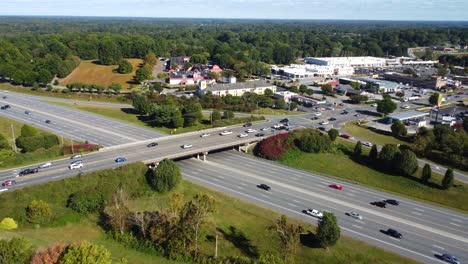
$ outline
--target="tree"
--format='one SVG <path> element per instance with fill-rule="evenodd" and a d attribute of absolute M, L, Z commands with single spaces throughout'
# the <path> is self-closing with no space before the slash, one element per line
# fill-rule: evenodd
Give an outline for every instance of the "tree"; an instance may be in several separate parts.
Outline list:
<path fill-rule="evenodd" d="M 286 105 L 286 103 L 283 99 L 279 99 L 275 101 L 276 107 L 278 109 L 285 109 Z"/>
<path fill-rule="evenodd" d="M 21 131 L 20 137 L 30 137 L 37 136 L 39 133 L 39 131 L 34 127 L 26 124 L 22 126 Z"/>
<path fill-rule="evenodd" d="M 466 133 L 467 132 L 468 134 L 468 116 L 466 116 L 463 120 L 463 127 Z"/>
<path fill-rule="evenodd" d="M 100 61 L 101 64 L 106 65 L 114 65 L 118 63 L 122 56 L 122 55 L 119 48 L 114 40 L 109 38 L 104 38 L 99 45 L 98 50 L 98 57 Z"/>
<path fill-rule="evenodd" d="M 383 168 L 387 170 L 391 170 L 395 156 L 400 152 L 399 148 L 394 144 L 385 144 L 378 155 L 378 159 L 380 164 Z"/>
<path fill-rule="evenodd" d="M 391 129 L 392 133 L 395 137 L 401 137 L 406 135 L 407 134 L 407 130 L 404 124 L 399 120 L 397 120 L 391 125 Z"/>
<path fill-rule="evenodd" d="M 334 92 L 332 86 L 330 84 L 326 84 L 321 87 L 322 92 L 324 95 L 328 95 L 333 96 L 334 94 Z"/>
<path fill-rule="evenodd" d="M 293 224 L 288 223 L 288 219 L 286 215 L 281 215 L 280 219 L 277 219 L 275 224 L 268 229 L 276 231 L 275 232 L 279 235 L 280 239 L 280 251 L 282 256 L 285 263 L 294 263 L 294 258 L 296 254 L 297 248 L 300 242 L 300 235 L 304 229 L 301 226 Z"/>
<path fill-rule="evenodd" d="M 227 110 L 229 111 L 224 111 L 223 116 L 224 119 L 226 119 L 230 120 L 234 118 L 235 116 L 233 111 Z"/>
<path fill-rule="evenodd" d="M 442 181 L 441 185 L 443 189 L 449 189 L 453 184 L 454 176 L 453 169 L 449 168 L 448 168 L 446 172 Z"/>
<path fill-rule="evenodd" d="M 396 110 L 397 106 L 395 102 L 394 103 L 390 96 L 385 94 L 384 96 L 383 94 L 383 100 L 378 101 L 377 104 L 377 111 L 385 116 L 392 112 Z"/>
<path fill-rule="evenodd" d="M 75 244 L 69 245 L 62 257 L 60 257 L 58 264 L 74 264 L 78 263 L 83 264 L 97 264 L 95 263 L 104 264 L 111 264 L 111 253 L 103 246 L 99 245 L 95 245 L 87 241 L 83 241 L 83 242 Z"/>
<path fill-rule="evenodd" d="M 27 220 L 31 223 L 37 224 L 46 223 L 51 218 L 52 214 L 52 210 L 49 204 L 46 202 L 42 200 L 34 200 L 27 206 L 26 211 L 26 216 Z"/>
<path fill-rule="evenodd" d="M 353 95 L 349 97 L 351 101 L 352 102 L 356 104 L 358 104 L 368 101 L 368 96 L 362 95 Z"/>
<path fill-rule="evenodd" d="M 427 183 L 430 179 L 432 176 L 432 172 L 431 167 L 430 165 L 426 163 L 424 167 L 423 168 L 421 178 L 422 181 Z"/>
<path fill-rule="evenodd" d="M 121 59 L 118 64 L 117 72 L 123 74 L 127 74 L 132 72 L 133 70 L 133 68 L 132 64 L 128 61 L 124 59 Z"/>
<path fill-rule="evenodd" d="M 129 211 L 128 206 L 128 197 L 126 192 L 121 188 L 114 193 L 110 202 L 108 206 L 104 209 L 104 213 L 108 220 L 109 225 L 113 228 L 114 231 L 118 231 L 121 235 L 127 230 L 128 226 Z"/>
<path fill-rule="evenodd" d="M 299 88 L 298 90 L 297 86 L 291 86 L 290 89 L 290 91 L 294 93 L 298 93 L 299 92 Z"/>
<path fill-rule="evenodd" d="M 339 131 L 335 129 L 331 129 L 328 131 L 328 135 L 331 141 L 335 141 L 339 134 Z"/>
<path fill-rule="evenodd" d="M 428 100 L 430 105 L 433 106 L 437 106 L 439 104 L 439 100 L 440 94 L 438 93 L 433 93 L 429 98 Z"/>
<path fill-rule="evenodd" d="M 272 97 L 274 94 L 272 90 L 268 88 L 266 90 L 265 88 L 264 94 L 265 96 Z"/>
<path fill-rule="evenodd" d="M 339 225 L 338 227 L 336 216 L 332 213 L 328 212 L 324 212 L 321 220 L 318 225 L 317 232 L 317 238 L 321 246 L 328 249 L 329 246 L 332 246 L 336 244 L 336 243 L 339 239 L 341 234 L 340 229 Z"/>
<path fill-rule="evenodd" d="M 146 80 L 151 79 L 152 75 L 152 72 L 150 68 L 144 66 L 136 71 L 135 76 L 135 81 L 140 82 L 142 82 Z"/>
<path fill-rule="evenodd" d="M 180 181 L 182 177 L 181 171 L 177 164 L 173 161 L 169 159 L 163 159 L 159 164 L 154 170 L 149 170 L 147 178 L 150 186 L 158 192 L 163 193 L 167 192 L 173 189 Z"/>
<path fill-rule="evenodd" d="M 200 103 L 191 103 L 193 104 L 188 104 L 184 106 L 182 112 L 184 120 L 184 127 L 189 127 L 194 125 L 203 117 L 202 112 L 202 107 Z"/>
<path fill-rule="evenodd" d="M 310 88 L 306 90 L 306 94 L 309 96 L 313 95 L 314 91 L 314 90 Z"/>
<path fill-rule="evenodd" d="M 403 149 L 398 153 L 396 155 L 393 162 L 394 170 L 399 173 L 410 176 L 414 174 L 417 170 L 418 166 L 418 163 L 416 155 L 411 150 L 407 149 Z"/>
<path fill-rule="evenodd" d="M 144 239 L 147 237 L 148 231 L 152 222 L 153 215 L 151 212 L 145 211 L 143 212 L 132 212 L 129 219 L 132 224 L 138 228 L 141 235 Z"/>
<path fill-rule="evenodd" d="M 401 99 L 401 98 L 405 96 L 405 93 L 402 91 L 398 91 L 400 92 L 396 92 L 395 95 Z"/>
<path fill-rule="evenodd" d="M 301 94 L 305 94 L 307 92 L 308 88 L 306 85 L 302 84 L 299 86 L 299 91 Z"/>
<path fill-rule="evenodd" d="M 350 84 L 353 89 L 358 90 L 361 88 L 361 84 L 357 82 L 351 82 Z"/>
<path fill-rule="evenodd" d="M 169 211 L 171 216 L 173 217 L 177 217 L 183 207 L 184 203 L 184 195 L 179 193 L 173 193 L 170 198 L 169 205 Z"/>
<path fill-rule="evenodd" d="M 68 207 L 72 208 L 75 211 L 83 214 L 95 212 L 103 208 L 105 201 L 103 194 L 100 191 L 93 188 L 88 189 L 84 189 L 76 192 L 71 195 L 68 201 Z"/>
<path fill-rule="evenodd" d="M 214 122 L 218 120 L 221 120 L 222 119 L 222 115 L 221 114 L 218 110 L 213 110 L 211 114 L 211 118 L 212 122 Z"/>
<path fill-rule="evenodd" d="M 118 92 L 122 89 L 121 84 L 117 83 L 113 83 L 108 87 L 111 91 L 112 90 L 116 93 L 120 93 Z"/>
<path fill-rule="evenodd" d="M 359 157 L 362 153 L 362 145 L 361 141 L 358 141 L 355 146 L 353 151 L 353 155 L 357 157 Z"/>
<path fill-rule="evenodd" d="M 17 224 L 13 218 L 5 217 L 7 218 L 2 219 L 2 221 L 0 223 L 0 229 L 7 230 L 17 229 L 18 225 Z"/>
<path fill-rule="evenodd" d="M 145 63 L 153 66 L 157 64 L 158 60 L 158 59 L 154 53 L 152 52 L 149 53 L 144 56 L 144 61 Z"/>
<path fill-rule="evenodd" d="M 376 161 L 377 161 L 378 157 L 378 152 L 377 145 L 375 144 L 373 144 L 369 153 L 369 159 L 372 163 Z"/>
<path fill-rule="evenodd" d="M 181 112 L 177 110 L 178 111 L 173 112 L 171 123 L 171 126 L 174 128 L 178 128 L 183 126 L 184 124 L 184 119 Z"/>
<path fill-rule="evenodd" d="M 309 129 L 297 138 L 295 139 L 295 143 L 298 148 L 304 152 L 313 153 L 325 152 L 329 150 L 331 146 L 331 141 L 329 137 L 321 133 L 317 130 Z"/>
<path fill-rule="evenodd" d="M 0 240 L 0 263 L 5 264 L 29 264 L 30 259 L 34 252 L 34 250 L 30 243 L 26 239 L 22 238 L 13 238 L 9 240 Z"/>
<path fill-rule="evenodd" d="M 68 246 L 69 245 L 61 244 L 55 244 L 48 246 L 46 249 L 36 252 L 32 258 L 30 264 L 55 264 L 59 263 L 59 260 L 66 250 Z"/>

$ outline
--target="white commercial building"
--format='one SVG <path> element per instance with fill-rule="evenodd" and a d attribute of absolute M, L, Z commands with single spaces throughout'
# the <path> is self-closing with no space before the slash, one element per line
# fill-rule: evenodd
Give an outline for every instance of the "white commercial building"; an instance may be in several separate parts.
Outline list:
<path fill-rule="evenodd" d="M 305 63 L 320 65 L 324 66 L 343 67 L 381 67 L 386 66 L 386 60 L 388 59 L 382 58 L 366 56 L 361 57 L 309 57 L 304 59 Z"/>
<path fill-rule="evenodd" d="M 277 87 L 272 84 L 262 80 L 257 81 L 250 81 L 238 83 L 234 83 L 208 84 L 204 81 L 201 81 L 198 87 L 198 93 L 203 97 L 207 92 L 211 92 L 213 96 L 218 96 L 220 97 L 228 95 L 237 96 L 242 96 L 245 92 L 250 92 L 258 94 L 264 94 L 265 90 L 269 88 L 272 92 L 276 92 Z"/>
<path fill-rule="evenodd" d="M 332 66 L 310 65 L 305 65 L 291 64 L 293 65 L 281 67 L 273 66 L 272 65 L 271 69 L 273 73 L 291 78 L 297 79 L 315 77 L 320 77 L 336 75 L 350 75 L 354 74 L 354 68 L 347 66 Z"/>

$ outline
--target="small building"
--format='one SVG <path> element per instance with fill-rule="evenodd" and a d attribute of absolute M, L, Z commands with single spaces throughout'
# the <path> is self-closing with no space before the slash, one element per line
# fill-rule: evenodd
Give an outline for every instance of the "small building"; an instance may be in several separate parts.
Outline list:
<path fill-rule="evenodd" d="M 213 96 L 224 96 L 228 95 L 237 96 L 242 96 L 244 93 L 249 92 L 260 94 L 264 94 L 265 90 L 268 89 L 273 90 L 271 91 L 276 92 L 277 88 L 276 86 L 263 80 L 256 81 L 250 81 L 239 83 L 227 83 L 213 84 L 209 84 L 205 81 L 200 81 L 197 92 L 200 96 L 204 96 L 209 90 Z"/>
<path fill-rule="evenodd" d="M 415 124 L 418 126 L 424 126 L 426 125 L 425 116 L 429 116 L 429 114 L 430 113 L 413 110 L 409 111 L 392 114 L 387 117 L 388 119 L 388 123 L 390 124 L 398 120 L 404 123 L 411 124 Z"/>
<path fill-rule="evenodd" d="M 274 98 L 278 99 L 282 99 L 287 103 L 291 102 L 294 98 L 298 96 L 298 94 L 293 92 L 287 91 L 279 91 L 274 93 Z"/>

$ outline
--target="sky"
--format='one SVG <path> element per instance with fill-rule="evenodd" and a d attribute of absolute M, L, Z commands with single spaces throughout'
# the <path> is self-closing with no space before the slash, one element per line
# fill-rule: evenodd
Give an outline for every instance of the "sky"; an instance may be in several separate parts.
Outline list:
<path fill-rule="evenodd" d="M 334 0 L 0 0 L 0 15 L 69 16 L 163 17 L 208 18 L 242 18 L 275 19 L 339 19 L 362 20 L 422 20 L 455 21 L 468 21 L 468 0 Z"/>

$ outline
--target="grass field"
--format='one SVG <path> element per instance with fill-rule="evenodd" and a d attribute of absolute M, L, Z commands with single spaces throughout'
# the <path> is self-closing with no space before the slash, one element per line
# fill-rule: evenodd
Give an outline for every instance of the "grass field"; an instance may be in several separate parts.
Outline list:
<path fill-rule="evenodd" d="M 281 109 L 263 108 L 259 108 L 259 111 L 255 110 L 252 112 L 253 114 L 268 115 L 298 115 L 305 114 L 307 113 L 295 111 L 289 111 Z"/>
<path fill-rule="evenodd" d="M 12 231 L 6 231 L 0 230 L 0 238 L 10 238 L 14 236 L 23 236 L 39 247 L 58 241 L 67 242 L 81 240 L 87 240 L 103 245 L 110 250 L 114 259 L 127 258 L 128 263 L 178 263 L 156 256 L 125 247 L 117 242 L 106 237 L 102 229 L 97 225 L 98 217 L 94 215 L 84 216 L 78 216 L 65 206 L 69 195 L 79 189 L 106 183 L 102 188 L 102 192 L 108 194 L 119 186 L 132 186 L 133 197 L 140 197 L 133 200 L 129 206 L 132 211 L 159 210 L 166 208 L 171 193 L 163 194 L 148 194 L 149 190 L 143 175 L 146 168 L 143 164 L 131 164 L 117 170 L 108 170 L 32 187 L 0 195 L 0 200 L 5 206 L 0 212 L 0 217 L 11 216 L 20 220 L 20 229 Z M 219 234 L 218 245 L 220 256 L 249 256 L 266 253 L 278 254 L 279 246 L 278 236 L 267 229 L 279 217 L 277 213 L 183 180 L 180 185 L 174 191 L 183 194 L 186 202 L 198 193 L 207 193 L 216 199 L 216 211 L 204 226 L 201 235 L 201 252 L 211 256 L 214 252 L 214 242 L 206 237 L 214 234 L 217 229 Z M 411 260 L 356 240 L 343 236 L 335 247 L 331 247 L 329 251 L 309 245 L 300 246 L 297 255 L 297 263 L 310 263 L 311 258 L 317 263 L 418 263 Z M 24 208 L 32 199 L 42 199 L 50 203 L 56 216 L 53 227 L 34 228 L 24 224 L 24 210 L 18 208 Z M 291 218 L 290 221 L 301 224 L 308 230 L 315 232 L 315 227 Z M 135 196 L 138 192 L 146 195 Z M 52 195 L 50 190 L 56 190 Z"/>
<path fill-rule="evenodd" d="M 457 186 L 447 190 L 443 190 L 420 183 L 417 179 L 410 179 L 402 176 L 394 175 L 390 175 L 373 169 L 363 164 L 358 163 L 345 154 L 341 153 L 323 153 L 317 154 L 305 153 L 298 150 L 293 150 L 286 154 L 281 163 L 293 167 L 334 176 L 340 178 L 361 184 L 369 187 L 374 188 L 404 196 L 418 199 L 424 202 L 428 202 L 463 212 L 468 212 L 468 204 L 464 201 L 468 201 L 468 185 L 460 182 L 456 181 Z M 434 185 L 440 185 L 442 175 L 433 172 L 430 182 Z M 346 142 L 345 144 L 351 151 L 354 146 L 354 143 Z M 363 148 L 363 155 L 367 155 L 369 148 Z M 415 174 L 419 178 L 421 174 L 420 168 Z"/>
<path fill-rule="evenodd" d="M 405 142 L 392 136 L 379 133 L 373 131 L 365 126 L 365 124 L 361 126 L 358 125 L 354 122 L 348 122 L 343 127 L 346 132 L 347 133 L 360 139 L 366 141 L 382 146 L 386 144 L 405 144 Z"/>
<path fill-rule="evenodd" d="M 117 83 L 121 84 L 123 89 L 128 89 L 133 82 L 133 77 L 136 71 L 140 66 L 144 62 L 140 59 L 127 59 L 132 64 L 133 68 L 132 73 L 126 74 L 121 74 L 114 72 L 118 67 L 117 65 L 108 66 L 99 64 L 94 61 L 89 60 L 87 61 L 82 61 L 78 67 L 70 74 L 59 82 L 62 85 L 64 85 L 77 82 L 89 84 L 99 84 L 104 86 L 108 86 L 113 83 Z"/>

